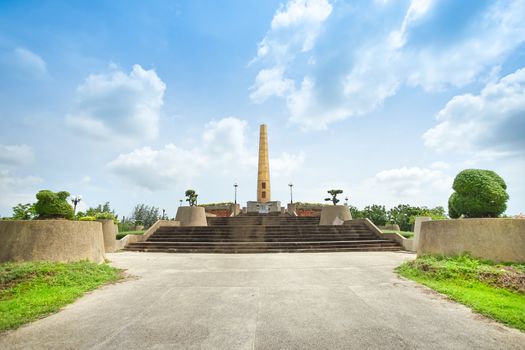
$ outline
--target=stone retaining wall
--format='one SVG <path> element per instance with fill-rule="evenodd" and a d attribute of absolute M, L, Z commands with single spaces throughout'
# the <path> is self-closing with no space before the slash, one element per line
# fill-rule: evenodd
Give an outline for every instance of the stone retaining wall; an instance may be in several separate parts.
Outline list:
<path fill-rule="evenodd" d="M 424 254 L 457 255 L 469 253 L 474 257 L 496 261 L 525 262 L 525 220 L 497 218 L 485 218 L 481 219 L 466 219 L 431 221 L 422 222 L 417 251 L 418 255 Z"/>
<path fill-rule="evenodd" d="M 93 262 L 100 263 L 105 260 L 102 224 L 98 222 L 91 222 L 60 220 L 33 220 L 29 221 L 0 221 L 0 262 L 11 261 L 51 261 L 72 262 L 86 259 Z"/>

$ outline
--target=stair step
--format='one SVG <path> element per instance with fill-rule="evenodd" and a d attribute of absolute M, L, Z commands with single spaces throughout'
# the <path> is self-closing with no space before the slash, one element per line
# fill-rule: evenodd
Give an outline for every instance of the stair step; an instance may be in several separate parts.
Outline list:
<path fill-rule="evenodd" d="M 143 242 L 131 243 L 126 246 L 124 250 L 137 251 L 160 252 L 197 253 L 254 253 L 277 252 L 325 252 L 348 251 L 395 251 L 402 250 L 398 243 L 383 239 L 362 223 L 337 226 L 319 226 L 319 217 L 305 217 L 244 215 L 235 217 L 219 217 L 207 218 L 208 226 L 184 227 L 161 227 Z"/>

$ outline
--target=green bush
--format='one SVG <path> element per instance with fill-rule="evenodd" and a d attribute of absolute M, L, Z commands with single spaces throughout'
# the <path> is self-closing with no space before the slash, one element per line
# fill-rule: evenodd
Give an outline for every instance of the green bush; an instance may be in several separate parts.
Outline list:
<path fill-rule="evenodd" d="M 66 201 L 70 194 L 66 191 L 54 192 L 47 190 L 42 190 L 36 194 L 37 202 L 35 205 L 35 211 L 38 215 L 38 219 L 46 219 L 61 218 L 72 219 L 74 215 L 73 207 Z"/>
<path fill-rule="evenodd" d="M 114 220 L 116 219 L 114 214 L 110 212 L 103 212 L 101 213 L 97 213 L 95 216 L 96 219 L 103 219 Z"/>
<path fill-rule="evenodd" d="M 365 218 L 367 218 L 372 221 L 375 225 L 378 225 L 382 226 L 386 224 L 388 220 L 387 212 L 385 206 L 379 205 L 368 205 L 370 206 L 366 206 L 360 214 Z"/>
<path fill-rule="evenodd" d="M 469 218 L 484 217 L 497 217 L 506 210 L 506 203 L 509 197 L 506 191 L 506 185 L 503 179 L 493 171 L 478 169 L 467 169 L 460 172 L 456 177 L 453 184 L 454 193 L 450 196 L 448 204 L 449 206 L 449 216 L 456 219 L 462 215 Z"/>
<path fill-rule="evenodd" d="M 90 216 L 82 216 L 84 217 L 80 217 L 79 216 L 78 221 L 96 221 L 96 217 Z"/>
<path fill-rule="evenodd" d="M 29 203 L 25 204 L 20 203 L 11 209 L 13 209 L 13 214 L 12 219 L 17 220 L 29 220 L 34 219 L 36 215 L 35 208 L 35 204 L 33 204 Z"/>

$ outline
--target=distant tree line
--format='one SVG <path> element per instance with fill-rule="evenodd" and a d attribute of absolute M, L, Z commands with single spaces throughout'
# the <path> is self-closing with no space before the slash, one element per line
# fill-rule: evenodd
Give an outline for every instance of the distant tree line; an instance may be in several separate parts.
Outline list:
<path fill-rule="evenodd" d="M 388 210 L 387 211 L 385 205 L 370 205 L 361 210 L 354 206 L 349 206 L 350 211 L 353 219 L 363 218 L 367 218 L 377 225 L 381 226 L 389 224 L 397 224 L 402 231 L 411 231 L 414 223 L 417 216 L 428 216 L 435 220 L 442 220 L 447 218 L 445 210 L 441 205 L 434 208 L 420 207 L 416 207 L 406 204 L 400 204 Z"/>

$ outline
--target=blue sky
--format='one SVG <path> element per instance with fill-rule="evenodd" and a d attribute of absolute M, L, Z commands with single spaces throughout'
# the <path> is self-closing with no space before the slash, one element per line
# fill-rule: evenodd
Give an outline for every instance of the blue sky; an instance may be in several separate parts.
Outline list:
<path fill-rule="evenodd" d="M 128 215 L 135 204 L 144 203 L 162 208 L 172 217 L 186 188 L 196 188 L 201 203 L 233 200 L 233 182 L 239 183 L 239 202 L 256 199 L 258 125 L 268 123 L 273 200 L 289 201 L 288 184 L 293 181 L 295 201 L 321 202 L 329 188 L 343 188 L 352 205 L 384 204 L 388 207 L 403 203 L 421 206 L 446 205 L 454 176 L 464 168 L 493 169 L 506 180 L 510 197 L 507 214 L 525 213 L 525 1 L 386 0 L 366 1 L 293 0 L 285 1 L 14 1 L 2 0 L 0 10 L 0 215 L 8 216 L 16 203 L 32 202 L 38 189 L 64 190 L 84 196 L 80 208 L 110 201 L 120 215 Z"/>

